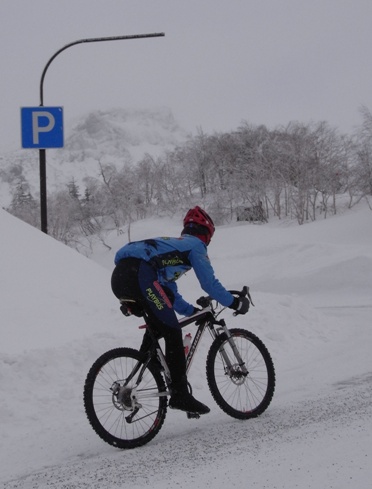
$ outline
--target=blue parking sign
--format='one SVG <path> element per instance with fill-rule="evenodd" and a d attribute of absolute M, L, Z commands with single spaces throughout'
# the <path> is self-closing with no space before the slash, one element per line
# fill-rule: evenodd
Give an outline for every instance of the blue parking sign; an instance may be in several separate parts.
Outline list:
<path fill-rule="evenodd" d="M 22 148 L 29 148 L 45 149 L 49 148 L 60 148 L 64 146 L 63 125 L 63 107 L 46 107 L 40 106 L 38 107 L 25 107 L 21 108 Z"/>

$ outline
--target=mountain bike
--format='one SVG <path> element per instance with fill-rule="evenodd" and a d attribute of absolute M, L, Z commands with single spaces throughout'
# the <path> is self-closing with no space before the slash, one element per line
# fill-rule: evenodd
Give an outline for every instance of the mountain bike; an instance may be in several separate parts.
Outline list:
<path fill-rule="evenodd" d="M 98 358 L 92 366 L 87 375 L 84 387 L 84 404 L 87 417 L 94 430 L 105 442 L 122 449 L 128 449 L 138 447 L 147 443 L 157 435 L 164 423 L 167 411 L 168 398 L 171 394 L 171 377 L 163 351 L 149 324 L 148 318 L 144 315 L 146 324 L 139 328 L 147 328 L 153 343 L 148 351 L 143 353 L 131 348 L 123 347 L 110 350 Z M 259 416 L 268 408 L 273 397 L 275 386 L 275 371 L 272 359 L 265 345 L 255 334 L 243 329 L 228 329 L 223 318 L 219 319 L 220 314 L 226 309 L 210 297 L 202 297 L 196 301 L 202 309 L 192 316 L 178 320 L 181 328 L 195 323 L 197 329 L 186 358 L 188 373 L 203 333 L 208 330 L 213 340 L 206 358 L 206 374 L 208 386 L 216 404 L 227 414 L 242 421 Z M 253 306 L 249 288 L 245 286 L 241 291 L 229 291 L 235 296 L 247 296 Z M 197 414 L 187 413 L 188 418 L 199 418 Z"/>

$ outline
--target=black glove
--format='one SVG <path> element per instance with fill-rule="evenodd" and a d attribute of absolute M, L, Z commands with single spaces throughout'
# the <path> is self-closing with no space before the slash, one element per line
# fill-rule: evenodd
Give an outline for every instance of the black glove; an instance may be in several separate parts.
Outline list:
<path fill-rule="evenodd" d="M 247 313 L 249 309 L 250 303 L 249 299 L 247 297 L 243 296 L 244 297 L 234 297 L 232 304 L 228 307 L 235 310 L 237 314 L 245 314 Z"/>

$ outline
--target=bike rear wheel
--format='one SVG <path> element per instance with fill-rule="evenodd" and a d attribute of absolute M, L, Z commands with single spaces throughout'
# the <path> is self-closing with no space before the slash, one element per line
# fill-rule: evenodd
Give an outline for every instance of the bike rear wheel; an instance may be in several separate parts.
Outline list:
<path fill-rule="evenodd" d="M 251 332 L 241 329 L 231 329 L 230 333 L 243 361 L 248 373 L 239 364 L 226 335 L 222 334 L 217 337 L 212 344 L 207 357 L 206 371 L 208 384 L 213 397 L 221 409 L 232 417 L 240 419 L 247 419 L 256 417 L 264 412 L 271 402 L 275 388 L 275 371 L 271 356 L 262 341 Z M 221 355 L 223 350 L 225 357 Z M 228 364 L 225 358 L 229 359 Z"/>
<path fill-rule="evenodd" d="M 109 444 L 122 449 L 129 449 L 144 445 L 154 438 L 161 428 L 165 419 L 167 408 L 166 388 L 162 375 L 155 367 L 148 365 L 144 371 L 141 381 L 136 385 L 143 365 L 141 354 L 136 350 L 128 348 L 117 348 L 107 352 L 97 359 L 88 373 L 84 387 L 84 403 L 86 414 L 91 425 L 97 434 Z M 137 365 L 139 367 L 132 379 L 128 382 L 128 378 Z"/>

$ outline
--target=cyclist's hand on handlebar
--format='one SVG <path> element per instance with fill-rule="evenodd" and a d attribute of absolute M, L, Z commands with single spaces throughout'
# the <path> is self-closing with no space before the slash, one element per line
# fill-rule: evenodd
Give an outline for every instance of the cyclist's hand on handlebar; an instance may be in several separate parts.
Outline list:
<path fill-rule="evenodd" d="M 249 309 L 250 303 L 249 299 L 245 296 L 242 296 L 238 297 L 234 297 L 232 304 L 228 307 L 235 310 L 237 314 L 245 314 L 247 313 Z"/>
<path fill-rule="evenodd" d="M 208 307 L 210 304 L 211 298 L 209 297 L 199 297 L 201 298 L 197 299 L 196 303 L 203 308 Z"/>

